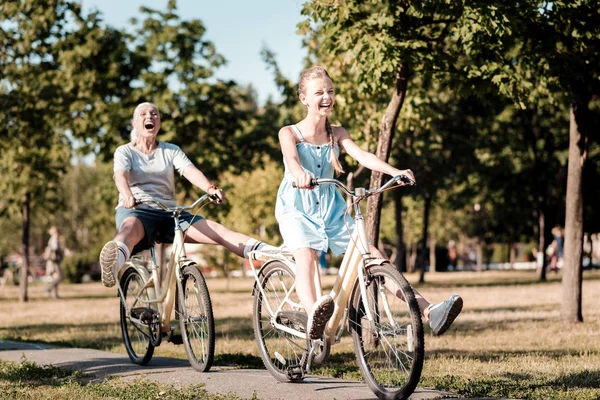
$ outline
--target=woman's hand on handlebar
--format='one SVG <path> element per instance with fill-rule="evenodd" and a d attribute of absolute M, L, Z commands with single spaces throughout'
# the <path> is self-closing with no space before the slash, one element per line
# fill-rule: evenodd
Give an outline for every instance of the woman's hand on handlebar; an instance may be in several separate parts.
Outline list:
<path fill-rule="evenodd" d="M 208 189 L 207 193 L 212 197 L 211 201 L 214 203 L 220 203 L 224 201 L 225 199 L 225 195 L 223 190 L 219 188 L 212 186 Z"/>
<path fill-rule="evenodd" d="M 313 178 L 309 173 L 305 172 L 304 173 L 300 175 L 295 177 L 295 185 L 297 188 L 304 189 L 311 189 L 314 187 L 312 183 Z"/>
<path fill-rule="evenodd" d="M 402 179 L 398 180 L 398 184 L 402 186 L 408 184 L 412 185 L 416 184 L 416 180 L 413 173 L 410 169 L 405 169 L 407 170 L 399 170 L 399 173 L 394 176 L 399 176 L 400 174 L 401 178 Z M 402 178 L 408 178 L 408 180 Z"/>
<path fill-rule="evenodd" d="M 130 209 L 135 208 L 136 205 L 138 205 L 133 195 L 129 195 L 123 198 L 123 206 L 126 208 Z"/>

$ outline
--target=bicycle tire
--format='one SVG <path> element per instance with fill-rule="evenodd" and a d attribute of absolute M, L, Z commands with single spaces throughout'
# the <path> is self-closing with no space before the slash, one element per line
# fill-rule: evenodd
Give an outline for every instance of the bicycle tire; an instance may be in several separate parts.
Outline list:
<path fill-rule="evenodd" d="M 374 314 L 375 330 L 370 326 L 357 281 L 351 300 L 349 318 L 351 332 L 357 356 L 358 365 L 367 384 L 379 399 L 408 399 L 415 389 L 420 379 L 424 358 L 424 340 L 423 327 L 419 307 L 411 287 L 406 278 L 388 263 L 369 267 L 366 272 L 368 306 Z M 399 293 L 406 301 L 401 300 L 395 293 Z M 385 310 L 387 301 L 389 313 Z"/>
<path fill-rule="evenodd" d="M 190 365 L 199 372 L 207 372 L 211 367 L 214 359 L 215 343 L 214 316 L 209 291 L 203 276 L 195 263 L 188 263 L 181 270 L 181 284 L 182 292 L 178 289 L 176 313 L 180 323 L 181 333 L 184 346 Z"/>
<path fill-rule="evenodd" d="M 266 368 L 277 381 L 284 382 L 298 382 L 304 379 L 304 370 L 308 353 L 309 341 L 290 334 L 273 326 L 275 321 L 305 333 L 307 317 L 305 312 L 287 305 L 282 310 L 277 316 L 272 316 L 266 304 L 269 304 L 272 310 L 276 310 L 289 289 L 295 280 L 295 275 L 289 266 L 280 261 L 270 261 L 262 267 L 259 273 L 259 283 L 265 294 L 256 287 L 253 308 L 253 326 L 260 356 Z M 299 303 L 295 291 L 291 296 L 294 302 Z"/>
<path fill-rule="evenodd" d="M 134 364 L 143 365 L 148 364 L 152 357 L 154 352 L 155 346 L 151 344 L 150 335 L 151 333 L 148 325 L 132 321 L 131 316 L 127 313 L 131 311 L 136 295 L 140 288 L 145 284 L 142 276 L 133 268 L 128 268 L 123 275 L 120 282 L 121 287 L 126 305 L 120 302 L 120 321 L 123 340 L 129 357 Z M 150 299 L 148 287 L 138 296 L 143 299 Z M 138 303 L 137 308 L 145 308 L 154 312 L 149 303 Z"/>

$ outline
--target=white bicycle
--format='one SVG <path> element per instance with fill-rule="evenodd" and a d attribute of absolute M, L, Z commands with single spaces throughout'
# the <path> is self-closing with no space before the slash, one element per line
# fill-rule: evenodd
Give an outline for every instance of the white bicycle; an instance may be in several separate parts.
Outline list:
<path fill-rule="evenodd" d="M 360 207 L 360 202 L 370 196 L 401 185 L 394 184 L 401 180 L 405 184 L 414 184 L 413 180 L 403 177 L 395 177 L 375 191 L 357 187 L 353 192 L 335 179 L 315 179 L 314 184 L 334 184 L 352 197 L 356 225 L 330 294 L 335 304 L 335 309 L 321 340 L 309 340 L 306 332 L 307 316 L 298 299 L 295 290 L 295 265 L 291 254 L 279 251 L 254 251 L 251 257 L 265 262 L 259 270 L 251 261 L 255 279 L 253 314 L 253 324 L 260 355 L 266 368 L 279 381 L 301 381 L 310 370 L 311 364 L 324 362 L 328 357 L 331 345 L 339 342 L 345 327 L 351 332 L 358 365 L 367 384 L 379 398 L 392 399 L 407 399 L 414 391 L 420 379 L 424 358 L 424 337 L 420 311 L 412 289 L 405 277 L 386 260 L 373 258 L 370 253 L 365 222 Z M 321 285 L 318 266 L 315 266 L 315 281 L 319 298 Z"/>
<path fill-rule="evenodd" d="M 151 260 L 147 260 L 135 255 L 123 266 L 118 291 L 120 300 L 120 320 L 123 339 L 128 354 L 132 362 L 136 364 L 145 365 L 151 360 L 155 347 L 159 346 L 164 336 L 172 343 L 184 345 L 191 366 L 202 373 L 208 371 L 213 363 L 215 344 L 214 321 L 211 300 L 205 280 L 197 264 L 187 258 L 184 245 L 184 230 L 181 225 L 179 218 L 184 211 L 205 205 L 212 201 L 219 202 L 218 197 L 205 194 L 189 206 L 167 207 L 159 201 L 152 199 L 139 201 L 139 204 L 153 204 L 172 214 L 175 225 L 175 234 L 168 263 L 163 266 L 157 264 L 154 244 L 150 245 Z M 175 323 L 170 322 L 174 310 Z"/>

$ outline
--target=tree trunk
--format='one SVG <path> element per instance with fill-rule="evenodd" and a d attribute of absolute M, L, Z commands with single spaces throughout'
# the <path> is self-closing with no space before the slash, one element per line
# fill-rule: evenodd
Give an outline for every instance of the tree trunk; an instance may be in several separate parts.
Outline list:
<path fill-rule="evenodd" d="M 418 245 L 416 242 L 413 242 L 411 246 L 411 251 L 408 257 L 407 258 L 408 261 L 407 266 L 408 272 L 411 273 L 415 272 L 416 268 Z"/>
<path fill-rule="evenodd" d="M 395 227 L 395 240 L 396 256 L 395 263 L 396 267 L 399 272 L 406 272 L 406 246 L 404 242 L 403 231 L 403 227 L 402 212 L 403 208 L 402 201 L 402 194 L 401 190 L 394 190 L 393 193 L 394 197 L 395 209 L 395 218 L 396 222 Z"/>
<path fill-rule="evenodd" d="M 29 220 L 30 212 L 30 194 L 26 193 L 25 200 L 22 206 L 22 240 L 21 251 L 23 259 L 23 262 L 20 268 L 20 289 L 19 302 L 28 302 L 28 273 L 30 264 L 29 255 L 29 234 L 30 218 Z"/>
<path fill-rule="evenodd" d="M 544 209 L 539 211 L 538 225 L 539 229 L 538 236 L 538 253 L 536 253 L 536 266 L 539 268 L 538 273 L 538 277 L 540 281 L 546 281 L 547 279 L 546 275 L 547 263 L 545 255 L 545 242 L 546 234 L 545 217 L 545 213 Z M 541 266 L 538 260 L 541 258 Z"/>
<path fill-rule="evenodd" d="M 567 184 L 565 230 L 564 261 L 562 284 L 562 292 L 561 315 L 562 319 L 568 322 L 582 322 L 582 254 L 583 232 L 583 201 L 582 178 L 584 168 L 588 153 L 588 131 L 586 121 L 587 102 L 575 101 L 570 106 L 570 130 Z"/>
<path fill-rule="evenodd" d="M 476 269 L 479 273 L 483 271 L 483 240 L 481 236 L 478 236 L 477 240 L 476 249 L 477 258 L 476 263 Z"/>
<path fill-rule="evenodd" d="M 510 251 L 509 254 L 509 263 L 511 271 L 513 268 L 514 270 L 514 265 L 516 258 L 516 248 L 514 243 L 510 243 L 509 246 Z"/>
<path fill-rule="evenodd" d="M 427 245 L 427 241 L 428 225 L 430 209 L 431 201 L 432 200 L 430 195 L 426 195 L 425 198 L 424 210 L 423 221 L 423 227 L 421 243 L 417 251 L 417 266 L 420 271 L 420 275 L 419 282 L 424 283 L 425 268 L 426 264 Z"/>
<path fill-rule="evenodd" d="M 429 233 L 429 263 L 430 267 L 429 271 L 432 273 L 438 272 L 436 270 L 437 259 L 436 261 L 436 237 L 435 232 L 436 231 L 432 230 Z"/>
<path fill-rule="evenodd" d="M 390 101 L 381 122 L 376 155 L 380 159 L 387 162 L 389 158 L 397 119 L 405 98 L 408 79 L 408 66 L 405 62 L 398 66 L 396 81 L 396 85 Z M 382 206 L 382 196 L 371 196 L 367 201 L 367 230 L 370 243 L 377 244 L 379 241 L 380 215 Z M 382 173 L 372 170 L 370 184 L 370 188 L 374 189 L 381 186 L 383 179 Z"/>

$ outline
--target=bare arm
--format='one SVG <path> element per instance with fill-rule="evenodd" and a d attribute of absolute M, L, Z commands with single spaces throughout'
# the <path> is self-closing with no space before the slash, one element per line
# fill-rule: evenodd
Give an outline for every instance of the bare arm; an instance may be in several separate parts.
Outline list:
<path fill-rule="evenodd" d="M 282 127 L 279 132 L 279 140 L 283 156 L 290 171 L 295 180 L 297 187 L 302 188 L 309 188 L 312 177 L 302 168 L 296 147 L 297 140 L 290 127 Z"/>
<path fill-rule="evenodd" d="M 415 181 L 414 175 L 410 169 L 402 170 L 396 168 L 384 161 L 380 159 L 374 154 L 361 149 L 350 137 L 348 132 L 343 127 L 336 127 L 335 131 L 340 147 L 362 165 L 372 170 L 387 174 L 391 176 L 405 175 Z"/>
<path fill-rule="evenodd" d="M 192 164 L 190 164 L 184 168 L 183 172 L 183 176 L 195 186 L 207 193 L 217 195 L 223 202 L 224 198 L 224 192 L 220 189 L 216 188 L 200 170 Z"/>
<path fill-rule="evenodd" d="M 114 178 L 116 186 L 123 199 L 123 206 L 127 208 L 133 208 L 135 205 L 135 200 L 131 191 L 128 180 L 129 172 L 125 170 L 118 169 L 114 173 Z"/>

